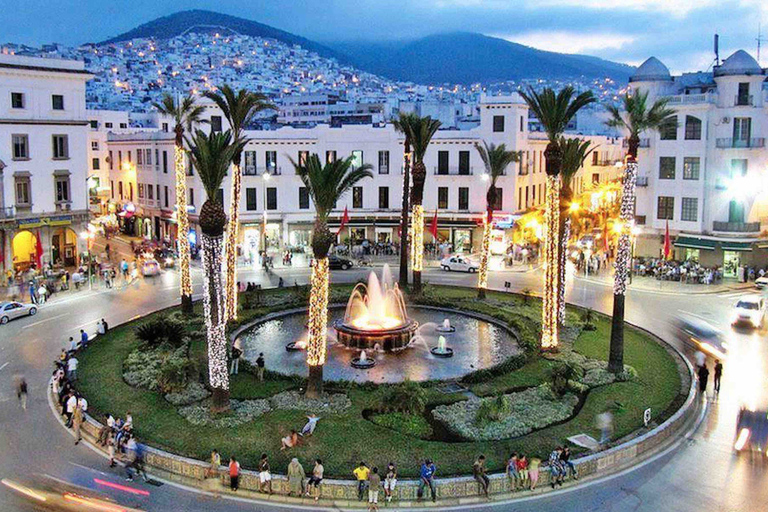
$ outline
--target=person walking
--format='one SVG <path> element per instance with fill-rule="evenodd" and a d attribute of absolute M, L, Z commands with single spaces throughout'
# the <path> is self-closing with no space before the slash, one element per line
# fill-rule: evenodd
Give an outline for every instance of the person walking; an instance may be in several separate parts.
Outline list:
<path fill-rule="evenodd" d="M 257 374 L 259 382 L 264 382 L 265 365 L 264 354 L 260 353 L 256 361 L 257 369 Z"/>
<path fill-rule="evenodd" d="M 708 383 L 709 371 L 705 363 L 699 369 L 697 373 L 699 381 L 699 390 L 702 395 L 706 397 L 706 391 Z"/>
<path fill-rule="evenodd" d="M 323 478 L 324 470 L 321 459 L 315 459 L 315 464 L 313 469 L 312 474 L 308 481 L 305 495 L 310 498 L 312 489 L 314 489 L 314 500 L 318 502 L 320 495 L 320 486 L 322 482 Z"/>
<path fill-rule="evenodd" d="M 358 467 L 353 470 L 353 474 L 357 480 L 358 486 L 358 498 L 361 502 L 364 499 L 365 493 L 368 487 L 368 479 L 370 471 L 364 461 L 361 461 Z"/>
<path fill-rule="evenodd" d="M 260 461 L 258 466 L 259 476 L 259 492 L 264 493 L 266 487 L 266 492 L 270 495 L 272 494 L 271 477 L 270 467 L 267 454 L 263 453 L 261 456 Z"/>
<path fill-rule="evenodd" d="M 397 471 L 394 462 L 389 462 L 387 469 L 386 476 L 385 474 L 384 489 L 387 503 L 391 502 L 393 492 L 397 484 Z"/>
<path fill-rule="evenodd" d="M 720 360 L 716 358 L 714 369 L 714 387 L 715 393 L 719 393 L 721 381 L 723 366 Z"/>
<path fill-rule="evenodd" d="M 298 459 L 294 457 L 289 464 L 287 474 L 289 487 L 289 491 L 288 495 L 290 496 L 295 494 L 297 497 L 301 497 L 303 492 L 305 474 L 305 470 L 298 460 Z"/>
<path fill-rule="evenodd" d="M 29 284 L 29 288 L 30 302 L 31 302 L 36 305 L 38 304 L 38 298 L 36 292 L 37 290 L 34 281 L 30 281 Z"/>
<path fill-rule="evenodd" d="M 230 486 L 231 490 L 237 492 L 239 485 L 240 465 L 234 456 L 231 456 L 230 459 L 229 466 Z"/>
<path fill-rule="evenodd" d="M 41 284 L 37 291 L 39 299 L 39 303 L 41 304 L 45 304 L 46 300 L 46 296 L 48 292 L 47 288 L 46 288 L 45 284 Z"/>
<path fill-rule="evenodd" d="M 238 374 L 239 368 L 239 361 L 242 354 L 242 351 L 240 347 L 240 339 L 238 338 L 234 343 L 231 350 L 231 354 L 230 375 L 234 375 Z"/>
<path fill-rule="evenodd" d="M 434 476 L 436 472 L 436 467 L 430 458 L 425 460 L 420 469 L 420 478 L 417 493 L 417 500 L 421 500 L 423 496 L 425 486 L 429 486 L 431 493 L 432 501 L 436 502 L 436 490 L 434 480 Z"/>
<path fill-rule="evenodd" d="M 145 482 L 148 481 L 148 477 L 144 468 L 143 454 L 143 450 L 140 444 L 139 444 L 132 435 L 127 441 L 125 445 L 125 450 L 127 461 L 125 468 L 127 477 L 126 478 L 127 481 L 133 481 L 133 472 L 135 471 L 137 476 L 141 475 Z"/>
<path fill-rule="evenodd" d="M 22 409 L 26 411 L 27 407 L 27 400 L 28 388 L 27 383 L 24 377 L 20 377 L 17 384 L 17 396 L 21 405 Z"/>
<path fill-rule="evenodd" d="M 83 420 L 83 410 L 79 403 L 76 403 L 73 414 L 72 419 L 72 424 L 75 435 L 76 440 L 74 445 L 78 445 L 82 438 L 81 435 L 81 428 Z"/>
<path fill-rule="evenodd" d="M 475 461 L 472 468 L 473 474 L 473 478 L 477 481 L 486 497 L 489 498 L 489 485 L 490 481 L 486 473 L 485 462 L 485 455 L 480 455 Z"/>
<path fill-rule="evenodd" d="M 381 486 L 381 478 L 378 472 L 378 467 L 373 467 L 368 480 L 369 485 L 368 494 L 368 512 L 378 511 L 378 498 L 379 490 Z"/>
<path fill-rule="evenodd" d="M 107 243 L 105 247 L 105 252 L 108 260 L 111 260 L 111 248 L 109 243 Z"/>

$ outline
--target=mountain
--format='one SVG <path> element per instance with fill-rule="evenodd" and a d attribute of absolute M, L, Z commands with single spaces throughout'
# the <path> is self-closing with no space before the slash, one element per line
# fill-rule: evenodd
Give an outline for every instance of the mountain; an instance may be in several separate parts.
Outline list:
<path fill-rule="evenodd" d="M 348 42 L 333 44 L 339 52 L 347 55 L 351 63 L 366 71 L 384 76 L 391 79 L 427 84 L 457 83 L 462 84 L 503 82 L 507 80 L 534 79 L 565 79 L 583 76 L 591 78 L 609 77 L 625 82 L 634 68 L 629 66 L 590 56 L 549 52 L 476 33 L 456 32 L 432 35 L 412 41 L 393 43 Z"/>
<path fill-rule="evenodd" d="M 313 51 L 324 57 L 343 59 L 337 52 L 328 47 L 307 39 L 273 27 L 253 21 L 233 16 L 205 10 L 189 10 L 179 12 L 147 22 L 131 30 L 104 41 L 98 44 L 114 43 L 139 38 L 169 39 L 189 31 L 204 32 L 229 31 L 248 36 L 274 39 L 287 44 L 299 45 L 308 50 Z"/>

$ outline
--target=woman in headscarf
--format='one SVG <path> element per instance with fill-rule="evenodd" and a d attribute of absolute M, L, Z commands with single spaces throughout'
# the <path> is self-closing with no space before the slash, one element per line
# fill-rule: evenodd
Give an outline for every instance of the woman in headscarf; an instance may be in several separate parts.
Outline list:
<path fill-rule="evenodd" d="M 304 469 L 297 458 L 293 458 L 288 467 L 288 474 L 287 472 L 289 487 L 289 495 L 294 495 L 301 497 L 303 490 L 303 486 L 305 475 Z"/>

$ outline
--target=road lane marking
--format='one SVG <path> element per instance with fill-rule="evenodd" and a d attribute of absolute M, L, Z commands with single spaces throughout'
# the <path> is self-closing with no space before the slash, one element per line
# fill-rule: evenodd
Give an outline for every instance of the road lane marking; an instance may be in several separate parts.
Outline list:
<path fill-rule="evenodd" d="M 45 319 L 23 326 L 22 329 L 26 329 L 58 318 L 60 318 L 68 315 L 68 313 L 64 313 L 50 318 Z"/>
<path fill-rule="evenodd" d="M 0 370 L 4 369 L 5 367 L 9 365 L 9 362 L 4 363 L 1 367 L 0 365 Z"/>
<path fill-rule="evenodd" d="M 93 468 L 70 461 L 69 462 L 70 464 L 88 471 L 94 472 L 104 476 L 110 476 L 110 474 L 97 470 Z"/>

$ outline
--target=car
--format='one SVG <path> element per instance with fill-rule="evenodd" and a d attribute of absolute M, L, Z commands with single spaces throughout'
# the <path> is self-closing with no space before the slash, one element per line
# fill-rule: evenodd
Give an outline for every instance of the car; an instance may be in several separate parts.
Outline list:
<path fill-rule="evenodd" d="M 722 332 L 705 321 L 693 317 L 689 318 L 679 318 L 675 323 L 677 334 L 677 338 L 686 346 L 692 347 L 705 353 L 717 359 L 725 360 L 727 356 L 729 346 Z"/>
<path fill-rule="evenodd" d="M 739 412 L 737 418 L 736 434 L 734 442 L 734 451 L 739 452 L 747 451 L 764 452 L 768 447 L 768 410 L 754 410 L 742 407 Z"/>
<path fill-rule="evenodd" d="M 755 287 L 758 289 L 762 289 L 766 287 L 768 287 L 768 273 L 766 276 L 760 277 L 755 280 Z"/>
<path fill-rule="evenodd" d="M 765 302 L 763 298 L 757 295 L 748 295 L 739 299 L 734 305 L 731 320 L 731 325 L 745 324 L 755 328 L 761 328 L 763 324 L 765 315 Z"/>
<path fill-rule="evenodd" d="M 479 265 L 468 258 L 463 256 L 456 255 L 450 256 L 443 259 L 440 264 L 442 270 L 447 271 L 460 271 L 473 273 L 478 271 Z"/>
<path fill-rule="evenodd" d="M 338 269 L 345 270 L 349 269 L 353 267 L 353 263 L 351 260 L 334 255 L 328 257 L 329 263 L 329 268 L 333 270 L 334 269 Z"/>
<path fill-rule="evenodd" d="M 144 277 L 154 276 L 160 273 L 160 266 L 158 262 L 153 258 L 144 258 L 141 263 L 141 272 Z"/>
<path fill-rule="evenodd" d="M 0 303 L 0 324 L 6 324 L 11 320 L 23 316 L 34 316 L 37 312 L 37 306 L 33 304 L 27 304 L 11 301 L 13 302 L 4 302 Z"/>

